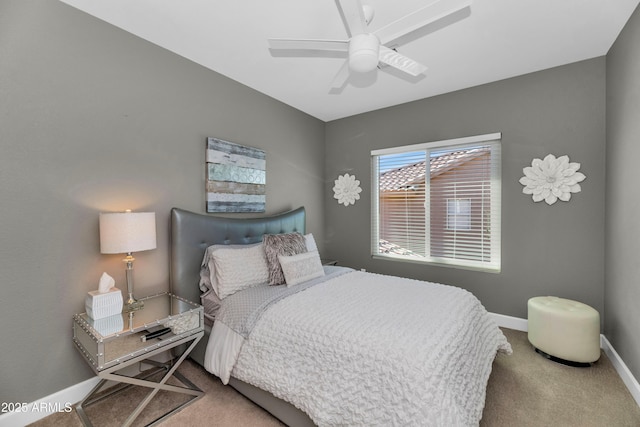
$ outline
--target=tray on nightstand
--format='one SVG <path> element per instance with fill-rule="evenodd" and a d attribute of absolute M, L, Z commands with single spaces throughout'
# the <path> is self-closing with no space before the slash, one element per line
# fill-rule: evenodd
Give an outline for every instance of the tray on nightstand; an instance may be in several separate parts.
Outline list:
<path fill-rule="evenodd" d="M 145 308 L 134 312 L 117 314 L 109 317 L 96 320 L 92 319 L 87 313 L 73 315 L 73 339 L 74 343 L 96 372 L 101 371 L 184 338 L 202 331 L 204 315 L 202 306 L 196 304 L 169 293 L 164 293 L 142 299 Z M 160 337 L 145 341 L 143 337 L 148 334 L 150 329 L 164 326 L 171 328 L 171 332 Z"/>

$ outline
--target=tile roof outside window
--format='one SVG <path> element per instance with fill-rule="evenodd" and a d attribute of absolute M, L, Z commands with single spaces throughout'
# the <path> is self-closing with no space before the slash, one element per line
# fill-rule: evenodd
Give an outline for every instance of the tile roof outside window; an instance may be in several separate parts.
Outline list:
<path fill-rule="evenodd" d="M 379 179 L 380 187 L 380 191 L 396 191 L 425 182 L 425 170 L 426 160 L 420 162 L 411 164 L 387 171 L 381 174 Z M 483 154 L 487 153 L 489 149 L 483 147 L 457 151 L 435 156 L 430 159 L 431 178 L 435 177 L 463 164 Z"/>

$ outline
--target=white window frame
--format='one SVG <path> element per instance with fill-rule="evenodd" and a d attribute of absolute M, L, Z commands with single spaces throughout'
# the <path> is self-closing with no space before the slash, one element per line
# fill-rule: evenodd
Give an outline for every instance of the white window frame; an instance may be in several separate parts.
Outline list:
<path fill-rule="evenodd" d="M 488 134 L 395 147 L 371 151 L 372 178 L 371 243 L 372 258 L 409 262 L 431 264 L 457 268 L 484 271 L 498 273 L 501 269 L 501 133 Z M 380 220 L 379 216 L 380 208 L 380 195 L 378 179 L 380 175 L 378 163 L 378 156 L 394 154 L 399 154 L 424 150 L 428 153 L 434 149 L 459 146 L 461 149 L 475 144 L 479 145 L 490 144 L 492 156 L 497 156 L 492 172 L 490 181 L 491 195 L 491 213 L 490 226 L 491 262 L 486 262 L 438 257 L 434 257 L 429 254 L 425 257 L 406 256 L 390 253 L 380 253 Z M 428 206 L 425 206 L 425 242 L 426 248 L 430 248 L 430 218 Z M 429 176 L 427 172 L 425 183 L 429 188 Z M 430 204 L 427 197 L 426 205 Z"/>

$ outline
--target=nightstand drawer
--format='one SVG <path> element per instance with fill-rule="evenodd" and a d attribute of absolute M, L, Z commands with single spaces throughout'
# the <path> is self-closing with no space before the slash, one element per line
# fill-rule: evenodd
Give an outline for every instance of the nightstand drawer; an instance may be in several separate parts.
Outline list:
<path fill-rule="evenodd" d="M 201 306 L 167 293 L 143 299 L 144 308 L 133 312 L 120 314 L 97 320 L 91 319 L 86 313 L 74 315 L 73 320 L 73 340 L 77 348 L 92 366 L 94 370 L 98 372 L 133 358 L 162 347 L 188 336 L 201 332 L 203 328 L 203 310 Z M 172 332 L 144 341 L 143 337 L 149 333 L 148 328 L 170 328 Z"/>

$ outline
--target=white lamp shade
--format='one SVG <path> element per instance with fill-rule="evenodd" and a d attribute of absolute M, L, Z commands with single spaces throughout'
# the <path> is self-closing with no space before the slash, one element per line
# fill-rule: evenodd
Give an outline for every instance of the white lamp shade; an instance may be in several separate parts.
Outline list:
<path fill-rule="evenodd" d="M 156 225 L 154 212 L 122 212 L 120 213 L 100 213 L 99 221 L 101 253 L 106 254 L 137 252 L 156 248 Z"/>

